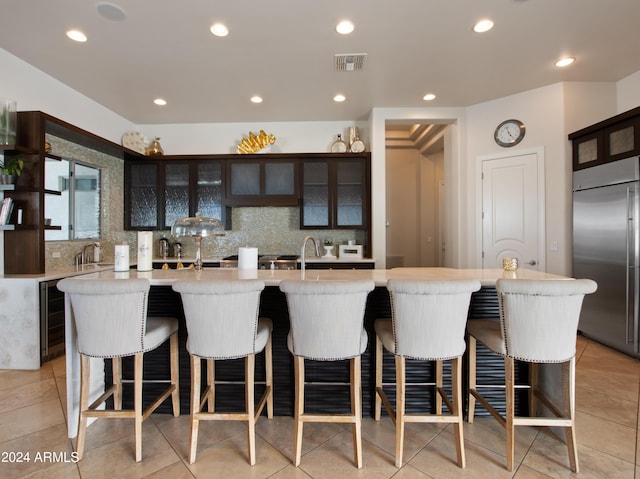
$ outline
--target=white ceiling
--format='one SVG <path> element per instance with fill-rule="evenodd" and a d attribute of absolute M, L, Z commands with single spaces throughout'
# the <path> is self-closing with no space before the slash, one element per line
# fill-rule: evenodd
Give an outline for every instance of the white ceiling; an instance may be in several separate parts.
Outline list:
<path fill-rule="evenodd" d="M 136 124 L 165 123 L 366 120 L 372 107 L 444 107 L 467 106 L 562 81 L 613 82 L 640 70 L 640 0 L 625 0 L 262 0 L 213 1 L 209 0 L 113 0 L 126 14 L 124 21 L 107 20 L 98 13 L 95 0 L 0 0 L 3 21 L 0 30 L 1 47 Z M 366 65 L 360 72 L 334 71 L 334 54 L 367 53 Z M 492 31 L 479 36 L 472 31 L 473 23 L 487 16 L 496 23 Z M 355 30 L 350 36 L 337 35 L 333 26 L 345 17 L 355 22 Z M 68 40 L 64 32 L 72 27 L 83 30 L 90 39 L 82 45 Z M 225 38 L 214 37 L 208 29 L 216 20 L 226 23 L 231 33 Z M 556 59 L 567 54 L 577 57 L 576 64 L 562 71 L 553 66 Z M 169 105 L 157 108 L 151 101 L 158 96 L 166 99 Z M 421 97 L 428 92 L 436 93 L 436 100 L 426 104 Z M 343 93 L 348 99 L 340 104 L 331 100 L 336 93 Z M 265 98 L 262 104 L 251 104 L 249 98 L 256 94 Z"/>

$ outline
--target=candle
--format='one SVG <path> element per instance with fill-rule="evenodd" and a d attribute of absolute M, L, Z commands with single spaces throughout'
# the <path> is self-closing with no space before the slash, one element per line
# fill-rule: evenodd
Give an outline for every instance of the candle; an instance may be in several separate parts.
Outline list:
<path fill-rule="evenodd" d="M 116 245 L 115 248 L 114 259 L 115 257 L 114 271 L 119 272 L 125 271 L 129 271 L 130 266 L 129 247 L 128 243 L 121 245 Z"/>
<path fill-rule="evenodd" d="M 153 233 L 149 231 L 138 232 L 137 255 L 137 271 L 152 271 L 153 268 L 152 263 L 152 253 Z"/>
<path fill-rule="evenodd" d="M 258 261 L 258 249 L 249 247 L 240 247 L 238 253 L 238 269 L 257 269 Z"/>

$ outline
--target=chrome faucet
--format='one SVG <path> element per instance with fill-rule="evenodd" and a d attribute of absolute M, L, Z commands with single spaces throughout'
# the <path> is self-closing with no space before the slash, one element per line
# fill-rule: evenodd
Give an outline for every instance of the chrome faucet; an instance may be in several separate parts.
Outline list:
<path fill-rule="evenodd" d="M 311 236 L 306 236 L 303 241 L 300 258 L 301 258 L 301 271 L 305 272 L 305 251 L 307 242 L 310 240 L 313 242 L 315 249 L 316 256 L 320 256 L 318 245 L 315 239 Z"/>
<path fill-rule="evenodd" d="M 89 258 L 93 259 L 93 251 L 94 244 L 92 243 L 87 245 L 82 249 L 81 260 L 81 264 L 84 265 L 90 263 Z"/>

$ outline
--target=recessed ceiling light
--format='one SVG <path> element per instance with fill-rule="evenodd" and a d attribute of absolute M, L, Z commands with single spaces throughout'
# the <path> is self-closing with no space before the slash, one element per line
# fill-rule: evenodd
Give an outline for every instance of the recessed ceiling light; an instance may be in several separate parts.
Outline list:
<path fill-rule="evenodd" d="M 224 37 L 228 35 L 229 34 L 229 30 L 228 29 L 224 24 L 220 23 L 214 23 L 210 28 L 211 33 L 219 37 Z"/>
<path fill-rule="evenodd" d="M 156 105 L 160 106 L 164 106 L 167 104 L 166 100 L 165 100 L 161 98 L 157 98 L 153 101 Z"/>
<path fill-rule="evenodd" d="M 339 33 L 344 35 L 352 33 L 354 29 L 354 25 L 351 21 L 345 20 L 343 20 L 338 23 L 336 27 L 336 31 Z"/>
<path fill-rule="evenodd" d="M 333 99 L 336 102 L 342 102 L 346 100 L 346 97 L 342 94 L 336 94 Z"/>
<path fill-rule="evenodd" d="M 555 66 L 560 67 L 565 67 L 570 65 L 575 62 L 575 58 L 573 57 L 564 57 L 566 58 L 562 58 L 557 61 L 556 60 Z"/>
<path fill-rule="evenodd" d="M 427 101 L 431 101 L 435 99 L 436 97 L 436 95 L 432 93 L 429 93 L 423 96 L 423 100 Z"/>
<path fill-rule="evenodd" d="M 488 19 L 484 19 L 479 21 L 475 24 L 473 28 L 474 32 L 479 33 L 483 33 L 488 31 L 492 29 L 494 25 L 493 21 L 492 21 Z"/>
<path fill-rule="evenodd" d="M 85 34 L 78 30 L 70 30 L 66 32 L 66 34 L 71 40 L 78 42 L 86 42 L 87 38 Z"/>
<path fill-rule="evenodd" d="M 262 97 L 256 95 L 256 96 L 251 97 L 250 101 L 254 103 L 262 103 L 263 101 Z"/>
<path fill-rule="evenodd" d="M 98 2 L 96 7 L 100 15 L 106 19 L 116 21 L 120 21 L 125 19 L 125 13 L 121 7 L 112 3 L 106 2 Z"/>

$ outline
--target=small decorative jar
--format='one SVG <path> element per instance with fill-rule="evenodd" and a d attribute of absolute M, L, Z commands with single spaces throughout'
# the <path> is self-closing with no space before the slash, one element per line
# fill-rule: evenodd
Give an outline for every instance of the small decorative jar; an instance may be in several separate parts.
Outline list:
<path fill-rule="evenodd" d="M 518 268 L 518 262 L 517 258 L 506 258 L 506 257 L 502 259 L 503 265 L 503 270 L 506 271 L 513 272 L 511 271 L 516 271 Z"/>
<path fill-rule="evenodd" d="M 161 146 L 159 141 L 160 139 L 159 137 L 155 137 L 155 139 L 150 142 L 146 149 L 146 155 L 149 156 L 159 156 L 163 155 L 164 152 Z"/>

